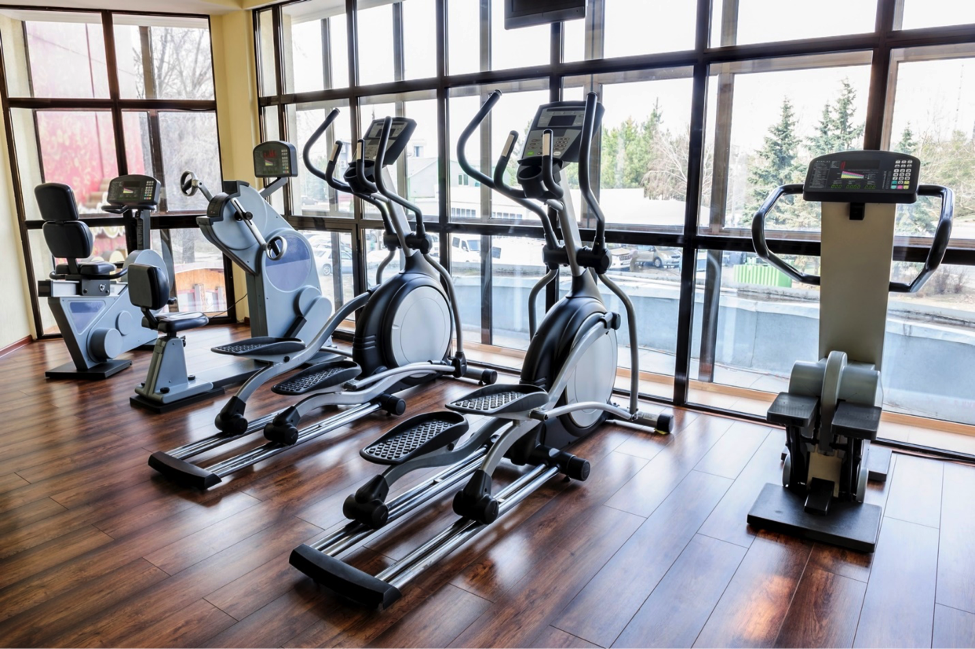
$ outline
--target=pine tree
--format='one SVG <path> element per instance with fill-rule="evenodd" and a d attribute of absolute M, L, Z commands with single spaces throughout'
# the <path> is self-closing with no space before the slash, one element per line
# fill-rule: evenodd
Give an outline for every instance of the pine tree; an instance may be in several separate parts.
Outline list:
<path fill-rule="evenodd" d="M 862 139 L 865 125 L 856 123 L 856 108 L 855 103 L 856 91 L 848 79 L 844 79 L 840 96 L 836 103 L 834 112 L 835 136 L 833 151 L 849 150 L 862 148 Z"/>
<path fill-rule="evenodd" d="M 913 155 L 917 147 L 917 143 L 914 138 L 914 134 L 908 122 L 903 131 L 901 137 L 895 148 L 896 151 L 910 155 Z"/>
<path fill-rule="evenodd" d="M 780 185 L 792 182 L 796 174 L 798 150 L 800 141 L 796 133 L 797 120 L 790 100 L 787 96 L 782 102 L 779 121 L 770 127 L 768 134 L 765 138 L 763 147 L 756 153 L 757 165 L 750 171 L 749 182 L 753 188 L 752 198 L 756 208 L 764 201 L 770 191 Z"/>
<path fill-rule="evenodd" d="M 811 157 L 816 157 L 830 153 L 836 150 L 836 124 L 830 103 L 826 102 L 824 105 L 822 114 L 814 136 L 807 139 L 807 145 L 809 149 Z"/>

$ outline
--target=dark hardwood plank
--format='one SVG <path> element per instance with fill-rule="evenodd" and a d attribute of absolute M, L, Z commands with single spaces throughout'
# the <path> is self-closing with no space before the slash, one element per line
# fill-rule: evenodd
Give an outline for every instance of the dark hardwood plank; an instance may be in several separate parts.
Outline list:
<path fill-rule="evenodd" d="M 448 583 L 416 609 L 407 614 L 394 625 L 368 642 L 368 646 L 379 647 L 437 647 L 444 646 L 459 635 L 492 604 L 488 601 L 469 593 Z"/>
<path fill-rule="evenodd" d="M 186 647 L 200 647 L 207 640 L 238 621 L 205 600 L 199 600 L 186 607 L 132 634 L 119 639 L 119 645 L 129 647 L 161 647 L 165 646 Z"/>
<path fill-rule="evenodd" d="M 554 626 L 600 646 L 610 646 L 623 630 L 687 545 L 732 483 L 728 478 L 692 471 L 640 527 L 613 558 L 603 566 L 579 594 L 553 621 Z M 605 606 L 606 601 L 613 601 L 612 607 Z"/>
<path fill-rule="evenodd" d="M 811 545 L 793 538 L 763 533 L 756 537 L 735 574 L 694 644 L 695 647 L 773 647 L 809 557 Z"/>
<path fill-rule="evenodd" d="M 780 459 L 784 441 L 784 431 L 774 430 L 767 437 L 730 488 L 725 496 L 699 530 L 701 534 L 737 544 L 749 548 L 757 532 L 747 524 L 747 515 L 765 484 L 770 483 L 781 484 L 782 463 Z"/>
<path fill-rule="evenodd" d="M 938 528 L 940 523 L 941 505 L 943 482 L 943 462 L 906 455 L 900 455 L 897 460 L 897 465 L 884 513 L 885 517 Z"/>
<path fill-rule="evenodd" d="M 744 467 L 762 444 L 771 431 L 769 427 L 743 422 L 735 422 L 701 460 L 696 466 L 696 470 L 732 479 L 736 479 Z"/>
<path fill-rule="evenodd" d="M 581 589 L 610 557 L 614 555 L 643 521 L 637 516 L 602 506 L 588 522 L 551 551 L 545 569 L 533 571 L 504 593 L 503 597 L 476 620 L 448 646 L 457 647 L 503 646 L 508 647 L 527 646 L 549 625 L 558 613 Z"/>
<path fill-rule="evenodd" d="M 866 586 L 861 582 L 814 568 L 807 568 L 801 579 L 790 608 L 775 643 L 775 647 L 847 647 L 852 645 L 863 600 Z"/>
<path fill-rule="evenodd" d="M 972 505 L 972 496 L 975 492 L 975 467 L 947 463 L 944 467 L 944 483 L 939 544 L 937 592 L 937 603 L 975 614 L 975 509 Z"/>
<path fill-rule="evenodd" d="M 551 626 L 542 631 L 540 635 L 536 636 L 530 646 L 536 648 L 542 649 L 546 648 L 573 649 L 596 649 L 598 646 Z"/>
<path fill-rule="evenodd" d="M 19 507 L 0 511 L 0 535 L 4 535 L 46 519 L 57 514 L 67 511 L 64 507 L 48 498 L 35 501 Z"/>
<path fill-rule="evenodd" d="M 854 647 L 924 647 L 931 645 L 938 558 L 938 530 L 918 524 L 891 518 L 884 518 L 856 634 Z M 903 456 L 898 459 L 898 475 L 902 468 Z"/>
<path fill-rule="evenodd" d="M 743 547 L 696 534 L 614 643 L 613 647 L 691 647 L 733 576 L 746 552 Z"/>
<path fill-rule="evenodd" d="M 609 506 L 644 517 L 649 516 L 656 508 L 733 425 L 732 421 L 713 418 L 698 418 L 676 437 L 667 448 L 657 455 L 631 480 L 625 485 L 607 502 Z"/>
<path fill-rule="evenodd" d="M 85 554 L 95 548 L 112 543 L 113 539 L 95 528 L 87 526 L 73 532 L 63 539 L 57 538 L 6 559 L 0 563 L 0 591 L 24 579 Z"/>
<path fill-rule="evenodd" d="M 2 494 L 20 487 L 22 487 L 30 484 L 31 483 L 15 473 L 11 473 L 9 474 L 0 476 L 0 494 Z"/>
<path fill-rule="evenodd" d="M 938 604 L 935 609 L 933 640 L 932 647 L 957 648 L 967 648 L 975 647 L 975 614 L 943 606 Z"/>

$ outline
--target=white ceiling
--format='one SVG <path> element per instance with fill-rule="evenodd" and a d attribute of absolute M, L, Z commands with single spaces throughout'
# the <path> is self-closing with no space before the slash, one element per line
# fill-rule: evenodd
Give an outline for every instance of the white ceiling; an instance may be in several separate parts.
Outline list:
<path fill-rule="evenodd" d="M 270 3 L 274 0 L 167 0 L 163 2 L 156 0 L 8 0 L 9 3 L 21 6 L 60 7 L 79 9 L 106 9 L 128 11 L 146 11 L 180 13 L 213 14 L 221 14 L 243 9 L 250 9 Z M 1 4 L 0 12 L 8 13 Z"/>

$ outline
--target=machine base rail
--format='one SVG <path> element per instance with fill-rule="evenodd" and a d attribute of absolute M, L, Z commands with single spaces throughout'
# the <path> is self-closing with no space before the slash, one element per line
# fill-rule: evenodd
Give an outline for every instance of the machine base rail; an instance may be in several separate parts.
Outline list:
<path fill-rule="evenodd" d="M 86 370 L 79 370 L 72 361 L 46 371 L 45 375 L 48 379 L 61 380 L 79 379 L 88 380 L 100 380 L 108 378 L 132 366 L 132 360 L 110 360 L 93 366 Z"/>
<path fill-rule="evenodd" d="M 404 585 L 435 563 L 482 532 L 488 525 L 462 518 L 440 533 L 376 576 L 370 575 L 309 545 L 301 545 L 292 552 L 290 561 L 293 566 L 339 595 L 365 607 L 382 610 L 386 609 L 401 597 L 401 590 Z M 537 465 L 500 491 L 496 497 L 499 503 L 499 518 L 509 511 L 559 472 L 558 468 L 544 465 Z"/>
<path fill-rule="evenodd" d="M 873 552 L 876 547 L 883 511 L 878 505 L 835 500 L 829 505 L 829 514 L 824 516 L 808 513 L 804 510 L 805 496 L 790 491 L 780 485 L 768 483 L 763 489 L 747 517 L 748 524 L 756 528 L 787 534 L 814 541 L 823 542 L 861 552 Z"/>
<path fill-rule="evenodd" d="M 301 430 L 296 443 L 291 445 L 269 442 L 207 467 L 202 467 L 187 461 L 187 458 L 240 439 L 248 434 L 227 437 L 213 436 L 168 452 L 156 452 L 150 456 L 149 465 L 177 484 L 203 489 L 210 488 L 232 473 L 275 456 L 289 449 L 338 429 L 380 409 L 380 404 L 373 402 L 367 402 L 339 412 L 329 418 L 311 425 Z M 272 415 L 260 418 L 266 423 Z M 249 427 L 256 432 L 256 421 Z"/>
<path fill-rule="evenodd" d="M 159 403 L 147 399 L 140 395 L 135 395 L 130 398 L 130 406 L 140 408 L 158 414 L 163 414 L 169 412 L 223 395 L 225 391 L 224 387 L 220 386 L 215 386 L 211 389 L 170 403 Z"/>

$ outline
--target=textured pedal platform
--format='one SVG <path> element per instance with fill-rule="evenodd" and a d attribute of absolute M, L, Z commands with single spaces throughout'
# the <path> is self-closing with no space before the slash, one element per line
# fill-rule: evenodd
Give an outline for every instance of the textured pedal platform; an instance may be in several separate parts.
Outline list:
<path fill-rule="evenodd" d="M 373 443 L 360 451 L 360 455 L 365 459 L 376 464 L 394 465 L 401 464 L 413 458 L 447 446 L 455 442 L 469 430 L 469 424 L 462 414 L 446 411 L 417 415 L 396 426 Z"/>
<path fill-rule="evenodd" d="M 544 406 L 549 400 L 549 395 L 545 390 L 533 385 L 517 384 L 515 385 L 492 385 L 474 391 L 464 397 L 445 405 L 448 409 L 463 413 L 495 416 L 513 412 L 524 413 Z"/>
<path fill-rule="evenodd" d="M 840 402 L 836 409 L 833 420 L 833 429 L 835 433 L 856 439 L 875 440 L 877 436 L 881 417 L 882 409 L 878 407 L 846 402 Z"/>
<path fill-rule="evenodd" d="M 346 359 L 333 359 L 316 364 L 273 386 L 271 391 L 283 395 L 300 395 L 310 392 L 331 388 L 345 383 L 355 378 L 361 374 L 361 368 L 357 363 Z"/>
<path fill-rule="evenodd" d="M 807 427 L 813 422 L 819 405 L 819 398 L 786 393 L 779 393 L 767 412 L 767 422 L 788 426 Z"/>
<path fill-rule="evenodd" d="M 267 337 L 256 337 L 212 348 L 215 353 L 236 356 L 262 356 L 297 353 L 305 349 L 305 343 L 299 339 Z"/>

